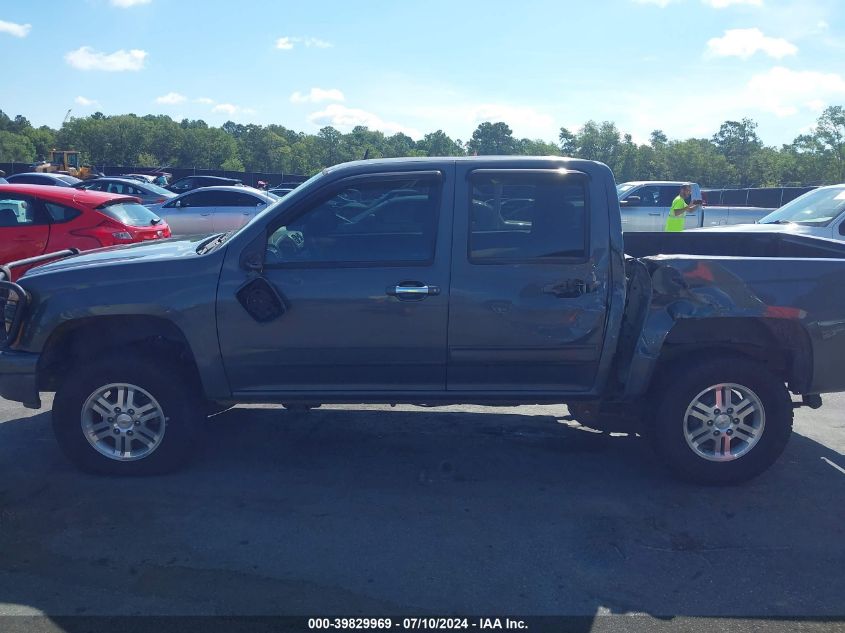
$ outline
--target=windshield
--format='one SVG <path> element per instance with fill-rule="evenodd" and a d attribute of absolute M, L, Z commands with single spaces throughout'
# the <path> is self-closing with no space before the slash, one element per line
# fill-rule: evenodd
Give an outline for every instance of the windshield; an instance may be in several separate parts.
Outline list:
<path fill-rule="evenodd" d="M 266 215 L 274 210 L 276 206 L 282 200 L 280 199 L 268 205 L 249 222 L 234 233 L 236 235 L 243 231 L 253 223 L 258 221 Z M 295 193 L 300 193 L 308 188 L 307 186 L 323 176 L 325 172 L 325 170 L 319 172 L 297 187 Z M 284 198 L 285 202 L 290 199 L 294 194 L 293 191 Z"/>
<path fill-rule="evenodd" d="M 170 191 L 152 183 L 145 182 L 143 186 L 146 190 L 150 192 L 155 194 L 169 197 L 173 197 L 175 194 Z"/>
<path fill-rule="evenodd" d="M 637 185 L 628 183 L 623 183 L 616 186 L 617 194 L 620 198 L 623 194 L 632 189 Z"/>
<path fill-rule="evenodd" d="M 759 220 L 759 224 L 793 223 L 811 226 L 828 226 L 845 208 L 845 187 L 816 189 L 797 198 L 770 214 Z"/>
<path fill-rule="evenodd" d="M 98 207 L 98 211 L 119 222 L 128 226 L 141 227 L 145 227 L 157 224 L 161 221 L 160 218 L 146 207 L 134 202 L 122 201 Z"/>

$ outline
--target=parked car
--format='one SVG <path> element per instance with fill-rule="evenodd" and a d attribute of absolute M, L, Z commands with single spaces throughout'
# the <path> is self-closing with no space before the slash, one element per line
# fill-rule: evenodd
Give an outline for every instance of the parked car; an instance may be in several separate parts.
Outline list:
<path fill-rule="evenodd" d="M 267 206 L 279 199 L 275 195 L 249 187 L 239 186 L 217 186 L 198 189 L 182 194 L 163 203 L 150 205 L 150 209 L 166 219 L 174 235 L 184 235 L 207 234 L 238 229 L 254 217 Z"/>
<path fill-rule="evenodd" d="M 180 194 L 197 188 L 215 186 L 234 186 L 242 184 L 242 180 L 214 176 L 194 175 L 181 178 L 169 184 L 166 188 L 175 193 Z"/>
<path fill-rule="evenodd" d="M 176 197 L 176 194 L 150 182 L 144 182 L 123 178 L 106 177 L 83 181 L 74 186 L 78 189 L 102 191 L 136 197 L 146 206 L 164 203 L 171 199 Z"/>
<path fill-rule="evenodd" d="M 60 446 L 73 463 L 88 471 L 133 474 L 167 471 L 198 451 L 207 403 L 278 402 L 286 405 L 344 402 L 436 404 L 567 403 L 574 418 L 598 429 L 645 433 L 664 462 L 685 478 L 714 485 L 742 481 L 760 474 L 778 458 L 789 440 L 794 406 L 821 406 L 821 393 L 845 391 L 845 244 L 804 236 L 770 236 L 753 249 L 737 237 L 715 232 L 632 234 L 636 256 L 628 257 L 611 170 L 593 161 L 544 157 L 370 159 L 326 169 L 234 233 L 101 250 L 68 257 L 30 270 L 16 285 L 4 281 L 6 325 L 0 335 L 0 397 L 40 407 L 40 392 L 54 391 L 52 425 Z M 514 219 L 503 218 L 501 208 L 510 196 L 533 201 Z M 702 251 L 697 257 L 685 253 L 687 243 Z M 409 194 L 384 198 L 397 189 Z"/>
<path fill-rule="evenodd" d="M 6 177 L 7 182 L 11 184 L 24 185 L 40 185 L 66 187 L 72 187 L 83 181 L 73 176 L 62 174 L 45 173 L 35 172 L 26 172 L 11 175 Z"/>
<path fill-rule="evenodd" d="M 80 191 L 73 188 L 9 184 L 0 186 L 0 264 L 33 257 L 70 248 L 85 250 L 170 237 L 170 230 L 166 223 L 132 197 L 91 191 Z"/>
<path fill-rule="evenodd" d="M 638 181 L 622 183 L 616 186 L 621 210 L 623 231 L 663 231 L 672 201 L 678 196 L 680 185 L 691 184 L 692 190 L 691 200 L 703 200 L 703 195 L 698 183 L 686 183 L 679 181 Z M 712 206 L 706 205 L 686 214 L 685 229 L 704 227 L 753 223 L 771 212 L 775 208 Z"/>

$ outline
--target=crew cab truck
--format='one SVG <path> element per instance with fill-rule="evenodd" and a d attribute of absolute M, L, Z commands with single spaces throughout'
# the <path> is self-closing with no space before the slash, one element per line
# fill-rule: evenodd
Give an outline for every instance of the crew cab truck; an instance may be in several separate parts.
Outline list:
<path fill-rule="evenodd" d="M 359 161 L 326 169 L 233 233 L 71 254 L 30 270 L 15 284 L 4 282 L 6 326 L 0 360 L 0 396 L 34 408 L 40 406 L 40 392 L 55 392 L 52 421 L 57 440 L 70 460 L 86 471 L 135 474 L 169 471 L 194 452 L 211 406 L 273 401 L 293 408 L 340 402 L 436 404 L 473 403 L 490 404 L 567 403 L 574 418 L 600 429 L 638 431 L 649 437 L 660 457 L 679 475 L 699 482 L 723 485 L 756 476 L 778 459 L 790 436 L 794 406 L 820 404 L 820 393 L 845 390 L 845 251 L 840 243 L 792 235 L 793 249 L 765 243 L 747 256 L 723 234 L 696 237 L 700 254 L 659 254 L 654 234 L 642 234 L 638 257 L 626 257 L 613 173 L 601 163 L 563 158 L 475 157 Z"/>
<path fill-rule="evenodd" d="M 687 202 L 702 200 L 704 197 L 698 184 L 679 181 L 637 181 L 618 184 L 617 189 L 622 217 L 622 228 L 624 232 L 646 232 L 663 231 L 667 220 L 672 201 L 678 196 L 680 187 L 686 184 L 691 185 L 691 197 Z M 775 210 L 775 207 L 733 206 L 720 206 L 704 204 L 687 213 L 685 217 L 685 229 L 705 228 L 753 223 Z"/>

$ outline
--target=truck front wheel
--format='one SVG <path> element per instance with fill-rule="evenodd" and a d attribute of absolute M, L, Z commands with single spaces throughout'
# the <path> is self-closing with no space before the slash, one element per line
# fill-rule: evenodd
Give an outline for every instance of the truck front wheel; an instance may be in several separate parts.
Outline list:
<path fill-rule="evenodd" d="M 114 355 L 91 360 L 76 368 L 57 391 L 53 406 L 52 419 L 54 433 L 62 450 L 72 463 L 84 471 L 106 474 L 132 475 L 165 473 L 179 467 L 197 445 L 201 436 L 199 423 L 205 416 L 202 400 L 197 397 L 191 380 L 178 368 L 167 366 L 167 360 L 128 354 L 124 356 Z"/>
<path fill-rule="evenodd" d="M 743 358 L 726 356 L 701 363 L 694 361 L 676 364 L 663 373 L 651 395 L 657 403 L 648 433 L 656 452 L 675 473 L 692 482 L 714 485 L 726 485 L 748 480 L 760 474 L 776 461 L 783 451 L 791 434 L 793 415 L 791 399 L 783 382 L 769 372 L 765 365 Z"/>

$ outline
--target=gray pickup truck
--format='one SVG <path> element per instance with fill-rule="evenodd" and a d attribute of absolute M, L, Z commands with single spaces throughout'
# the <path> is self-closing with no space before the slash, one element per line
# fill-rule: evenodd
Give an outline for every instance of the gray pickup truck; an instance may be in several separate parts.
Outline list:
<path fill-rule="evenodd" d="M 663 231 L 672 202 L 679 193 L 680 185 L 690 184 L 692 191 L 691 200 L 703 200 L 700 186 L 696 183 L 687 183 L 679 181 L 637 181 L 622 183 L 616 186 L 622 217 L 622 228 L 624 232 L 648 232 Z M 702 205 L 685 216 L 685 229 L 704 228 L 754 223 L 776 209 L 774 207 L 731 206 Z"/>
<path fill-rule="evenodd" d="M 738 236 L 723 233 L 637 234 L 624 242 L 613 174 L 603 164 L 573 159 L 515 157 L 366 160 L 326 169 L 233 233 L 54 255 L 55 261 L 31 269 L 16 283 L 1 281 L 5 322 L 0 343 L 0 396 L 39 408 L 41 392 L 54 392 L 52 424 L 61 449 L 83 470 L 111 473 L 156 473 L 174 468 L 194 452 L 210 410 L 235 403 L 273 402 L 301 408 L 339 402 L 438 404 L 566 403 L 576 419 L 596 429 L 642 432 L 671 470 L 696 482 L 723 484 L 755 477 L 778 458 L 790 437 L 794 406 L 820 406 L 820 393 L 845 390 L 845 244 L 793 234 Z"/>

